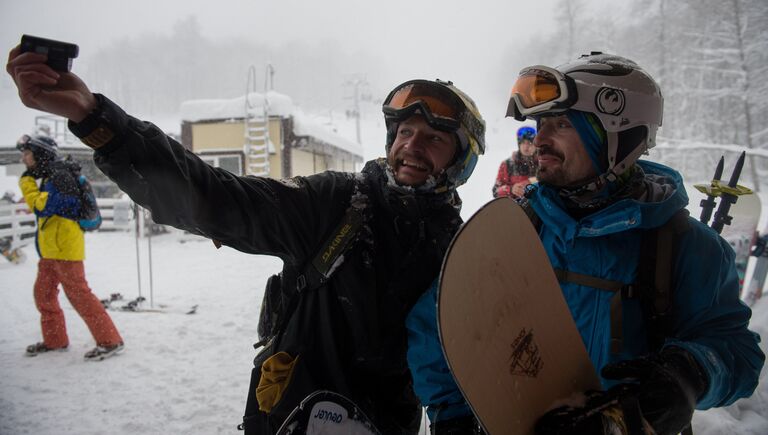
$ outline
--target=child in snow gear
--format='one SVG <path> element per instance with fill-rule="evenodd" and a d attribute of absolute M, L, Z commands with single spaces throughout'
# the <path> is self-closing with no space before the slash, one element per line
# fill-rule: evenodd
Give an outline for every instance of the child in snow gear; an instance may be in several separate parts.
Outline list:
<path fill-rule="evenodd" d="M 752 313 L 740 300 L 733 249 L 709 227 L 683 214 L 683 225 L 667 224 L 678 221 L 687 202 L 681 176 L 671 168 L 637 158 L 655 144 L 655 134 L 662 121 L 662 97 L 656 82 L 630 59 L 596 52 L 556 68 L 535 66 L 523 69 L 512 89 L 508 114 L 521 121 L 531 118 L 537 122 L 538 132 L 534 141 L 539 158 L 538 185 L 526 192 L 526 199 L 540 222 L 539 234 L 595 368 L 601 373 L 605 393 L 619 402 L 637 404 L 612 415 L 626 424 L 628 433 L 640 433 L 646 425 L 659 434 L 678 433 L 688 426 L 694 407 L 697 409 L 725 406 L 752 394 L 765 358 L 758 346 L 759 336 L 746 328 Z M 539 433 L 592 433 L 594 420 L 581 418 L 603 410 L 604 397 L 589 401 L 583 410 L 556 409 L 542 418 Z M 665 251 L 667 257 L 648 262 L 641 257 Z M 446 367 L 435 361 L 426 369 L 439 372 Z M 438 388 L 442 395 L 453 388 L 445 380 Z M 412 370 L 425 370 L 417 361 L 411 361 Z M 661 236 L 666 226 L 675 236 Z M 665 246 L 644 247 L 649 241 Z"/>
<path fill-rule="evenodd" d="M 512 156 L 501 163 L 493 189 L 493 194 L 494 198 L 509 196 L 515 198 L 519 198 L 523 196 L 526 186 L 536 181 L 535 177 L 536 173 L 537 165 L 533 143 L 536 133 L 535 128 L 528 126 L 518 128 L 517 137 L 518 149 L 513 152 Z"/>
<path fill-rule="evenodd" d="M 41 315 L 43 341 L 27 347 L 27 356 L 33 356 L 50 350 L 65 349 L 69 344 L 63 313 L 58 302 L 59 283 L 61 284 L 70 302 L 86 323 L 97 344 L 95 350 L 121 345 L 123 341 L 111 319 L 98 299 L 91 291 L 86 281 L 83 262 L 84 256 L 84 234 L 77 221 L 80 216 L 81 205 L 81 192 L 78 180 L 69 168 L 69 164 L 58 157 L 58 147 L 55 141 L 49 137 L 23 135 L 16 145 L 22 153 L 22 161 L 27 167 L 19 182 L 25 201 L 37 217 L 36 248 L 41 258 L 38 267 L 38 274 L 34 287 L 35 303 Z M 41 179 L 39 187 L 36 179 Z"/>
<path fill-rule="evenodd" d="M 279 256 L 285 263 L 279 286 L 287 304 L 277 328 L 263 327 L 272 336 L 256 358 L 242 427 L 249 433 L 272 434 L 296 406 L 313 391 L 328 390 L 349 397 L 383 433 L 417 434 L 422 410 L 413 392 L 405 354 L 407 346 L 404 319 L 413 304 L 438 274 L 443 255 L 460 222 L 457 187 L 467 180 L 484 148 L 484 124 L 473 101 L 449 82 L 418 80 L 399 85 L 384 102 L 387 129 L 387 158 L 369 161 L 360 174 L 328 172 L 281 181 L 263 177 L 240 177 L 210 166 L 151 124 L 131 117 L 102 95 L 94 95 L 74 74 L 53 86 L 41 77 L 22 74 L 31 65 L 48 76 L 53 74 L 34 53 L 20 53 L 17 47 L 11 53 L 7 69 L 21 90 L 22 103 L 69 118 L 71 131 L 95 150 L 96 165 L 136 202 L 153 211 L 153 220 L 219 241 L 243 252 Z M 360 226 L 335 264 L 312 262 L 352 208 L 359 211 Z M 225 213 L 201 213 L 201 210 L 229 210 Z M 30 94 L 43 85 L 47 92 Z"/>

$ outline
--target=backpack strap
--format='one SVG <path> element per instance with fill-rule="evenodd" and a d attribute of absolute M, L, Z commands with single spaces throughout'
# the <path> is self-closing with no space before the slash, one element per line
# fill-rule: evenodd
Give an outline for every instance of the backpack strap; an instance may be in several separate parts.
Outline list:
<path fill-rule="evenodd" d="M 561 269 L 553 269 L 558 280 L 561 284 L 567 282 L 616 293 L 611 301 L 611 353 L 620 353 L 623 345 L 623 319 L 622 300 L 640 297 L 644 316 L 646 320 L 649 349 L 656 350 L 662 346 L 672 327 L 672 315 L 671 310 L 673 285 L 673 270 L 679 244 L 679 236 L 690 228 L 688 209 L 682 209 L 676 212 L 663 226 L 645 231 L 642 236 L 636 280 L 630 284 L 577 273 Z M 518 202 L 537 230 L 541 227 L 541 220 L 525 197 Z"/>
<path fill-rule="evenodd" d="M 623 340 L 622 326 L 623 322 L 622 303 L 622 299 L 628 298 L 626 295 L 632 291 L 632 286 L 619 281 L 608 280 L 588 275 L 573 272 L 561 269 L 554 269 L 555 274 L 559 282 L 568 282 L 615 293 L 611 300 L 610 314 L 611 328 L 611 353 L 617 353 L 621 351 Z"/>
<path fill-rule="evenodd" d="M 343 260 L 342 255 L 353 246 L 367 217 L 369 210 L 367 199 L 365 181 L 361 179 L 355 179 L 355 188 L 351 196 L 350 204 L 341 220 L 326 239 L 314 257 L 297 276 L 293 288 L 285 287 L 287 277 L 283 274 L 278 290 L 287 292 L 289 296 L 277 316 L 277 325 L 268 336 L 254 344 L 254 349 L 266 345 L 275 337 L 280 336 L 287 326 L 289 320 L 298 305 L 299 300 L 303 292 L 315 290 L 324 284 L 338 268 Z M 269 291 L 269 280 L 266 290 Z"/>
<path fill-rule="evenodd" d="M 673 280 L 674 264 L 678 252 L 680 236 L 691 227 L 688 221 L 689 212 L 684 209 L 679 211 L 662 226 L 648 231 L 643 237 L 641 248 L 636 281 L 637 294 L 640 298 L 647 324 L 648 344 L 651 351 L 657 350 L 661 347 L 672 328 L 672 314 L 671 310 L 674 284 Z"/>
<path fill-rule="evenodd" d="M 527 185 L 524 196 L 517 199 L 516 200 L 519 206 L 522 208 L 526 215 L 533 225 L 538 233 L 542 225 L 542 221 L 535 211 L 528 198 L 536 188 L 534 185 Z"/>
<path fill-rule="evenodd" d="M 351 205 L 339 223 L 321 247 L 314 258 L 305 269 L 303 273 L 297 277 L 296 288 L 299 293 L 306 290 L 314 290 L 326 282 L 341 263 L 344 252 L 351 247 L 362 225 L 364 220 L 362 211 Z"/>

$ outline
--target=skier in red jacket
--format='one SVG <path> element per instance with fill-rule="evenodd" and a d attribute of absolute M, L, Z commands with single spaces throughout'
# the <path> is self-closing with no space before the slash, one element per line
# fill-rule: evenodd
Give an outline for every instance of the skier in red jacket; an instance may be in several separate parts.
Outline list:
<path fill-rule="evenodd" d="M 533 140 L 536 136 L 536 132 L 535 128 L 528 126 L 523 126 L 517 131 L 518 150 L 513 152 L 512 156 L 501 163 L 493 190 L 494 198 L 509 196 L 516 198 L 522 197 L 526 186 L 536 181 L 535 177 L 537 168 L 537 163 L 534 158 L 534 154 L 536 149 L 533 144 Z"/>

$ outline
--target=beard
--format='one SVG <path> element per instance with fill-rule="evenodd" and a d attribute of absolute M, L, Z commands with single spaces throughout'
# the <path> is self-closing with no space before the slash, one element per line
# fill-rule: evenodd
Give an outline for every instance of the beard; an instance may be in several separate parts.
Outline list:
<path fill-rule="evenodd" d="M 539 167 L 536 172 L 536 177 L 539 182 L 557 187 L 567 187 L 567 178 L 565 172 L 562 167 L 556 168 L 543 168 Z"/>

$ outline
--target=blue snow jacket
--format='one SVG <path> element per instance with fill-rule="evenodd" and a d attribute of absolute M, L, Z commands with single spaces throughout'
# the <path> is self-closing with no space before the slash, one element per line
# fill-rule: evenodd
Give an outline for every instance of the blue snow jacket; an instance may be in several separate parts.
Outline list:
<path fill-rule="evenodd" d="M 408 345 L 407 358 L 413 381 L 413 387 L 423 406 L 427 406 L 427 413 L 431 422 L 442 421 L 471 414 L 472 412 L 458 388 L 445 360 L 439 340 L 436 312 L 438 279 L 434 280 L 428 291 L 423 294 L 411 310 L 406 320 L 406 328 L 408 332 Z"/>
<path fill-rule="evenodd" d="M 708 375 L 708 387 L 697 403 L 697 409 L 725 406 L 740 398 L 750 396 L 755 389 L 765 357 L 758 345 L 760 337 L 747 329 L 751 311 L 739 298 L 739 287 L 732 248 L 711 229 L 690 217 L 690 228 L 680 236 L 678 253 L 673 270 L 673 331 L 662 346 L 678 346 L 691 353 Z M 540 184 L 529 201 L 542 222 L 539 235 L 554 268 L 626 283 L 635 282 L 642 230 L 660 227 L 688 202 L 680 174 L 665 166 L 650 162 L 638 162 L 646 175 L 647 194 L 641 199 L 624 199 L 579 220 L 570 217 L 556 189 Z M 623 300 L 623 348 L 619 354 L 610 352 L 610 303 L 614 293 L 571 283 L 561 283 L 562 290 L 591 359 L 598 372 L 607 364 L 648 354 L 645 319 L 638 299 Z M 431 352 L 425 349 L 409 349 L 409 361 L 417 394 L 427 406 L 438 406 L 440 398 L 449 396 L 458 387 L 444 377 L 439 385 L 430 382 L 427 374 L 443 372 L 446 368 L 444 359 L 427 366 L 420 362 L 438 359 L 415 359 L 410 356 Z M 419 332 L 412 329 L 424 323 L 436 322 L 434 301 L 427 300 L 425 294 L 412 311 L 408 320 L 410 346 L 426 346 L 417 339 Z M 433 353 L 443 355 L 436 334 L 429 346 Z M 603 379 L 604 388 L 613 384 Z M 430 321 L 422 317 L 428 314 L 433 317 Z M 421 305 L 431 304 L 431 311 Z"/>

